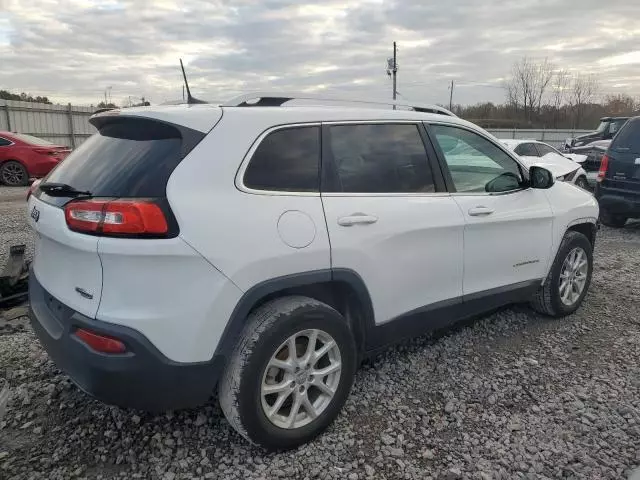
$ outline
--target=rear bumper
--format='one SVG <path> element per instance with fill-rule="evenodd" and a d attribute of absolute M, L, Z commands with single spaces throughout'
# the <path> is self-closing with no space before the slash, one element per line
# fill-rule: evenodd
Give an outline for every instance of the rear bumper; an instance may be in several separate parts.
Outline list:
<path fill-rule="evenodd" d="M 70 376 L 80 389 L 106 403 L 149 411 L 160 411 L 194 407 L 205 403 L 211 395 L 224 366 L 224 359 L 216 355 L 210 362 L 196 363 L 179 363 L 168 359 L 140 333 L 133 329 L 92 319 L 76 312 L 48 294 L 31 270 L 29 281 L 30 318 L 33 328 L 50 357 L 58 367 Z M 127 346 L 127 352 L 123 354 L 109 355 L 96 352 L 78 339 L 73 333 L 78 328 L 87 328 L 98 333 L 118 338 Z"/>
<path fill-rule="evenodd" d="M 59 164 L 61 160 L 48 158 L 44 158 L 42 159 L 38 159 L 32 162 L 28 165 L 28 169 L 30 177 L 36 177 L 38 178 L 46 176 L 49 172 Z"/>
<path fill-rule="evenodd" d="M 623 215 L 636 218 L 640 217 L 640 194 L 631 196 L 610 192 L 605 188 L 598 184 L 597 183 L 595 191 L 595 196 L 599 203 L 601 209 L 604 209 L 613 214 Z"/>

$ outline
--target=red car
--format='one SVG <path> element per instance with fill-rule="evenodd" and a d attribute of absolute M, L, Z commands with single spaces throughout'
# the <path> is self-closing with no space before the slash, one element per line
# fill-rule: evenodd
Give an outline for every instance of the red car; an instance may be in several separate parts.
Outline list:
<path fill-rule="evenodd" d="M 38 178 L 46 175 L 72 151 L 67 147 L 57 145 L 42 139 L 28 135 L 0 131 L 0 184 L 14 186 L 27 185 L 30 178 Z"/>

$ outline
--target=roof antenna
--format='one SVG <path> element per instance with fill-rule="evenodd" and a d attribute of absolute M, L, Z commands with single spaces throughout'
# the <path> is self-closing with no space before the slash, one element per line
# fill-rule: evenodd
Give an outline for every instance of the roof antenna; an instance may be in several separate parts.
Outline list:
<path fill-rule="evenodd" d="M 186 75 L 182 60 L 183 59 L 180 59 L 180 63 L 183 76 L 187 94 L 187 104 L 204 104 L 208 102 L 201 100 L 194 98 L 191 94 Z"/>

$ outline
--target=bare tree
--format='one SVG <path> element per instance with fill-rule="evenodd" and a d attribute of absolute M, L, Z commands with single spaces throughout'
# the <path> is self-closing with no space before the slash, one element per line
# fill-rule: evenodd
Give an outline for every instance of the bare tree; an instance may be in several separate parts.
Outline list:
<path fill-rule="evenodd" d="M 554 108 L 554 128 L 557 128 L 562 106 L 564 105 L 568 92 L 570 81 L 569 72 L 565 69 L 560 69 L 555 74 L 552 87 L 552 105 Z"/>
<path fill-rule="evenodd" d="M 637 103 L 634 98 L 626 94 L 618 94 L 616 95 L 607 95 L 604 100 L 603 104 L 606 114 L 613 115 L 633 115 L 637 107 Z"/>
<path fill-rule="evenodd" d="M 525 120 L 530 123 L 533 112 L 540 113 L 541 108 L 544 95 L 550 84 L 553 77 L 553 66 L 547 59 L 537 63 L 525 56 L 513 65 L 511 77 L 506 86 L 507 97 L 509 104 L 518 109 L 522 106 Z"/>
<path fill-rule="evenodd" d="M 587 105 L 592 102 L 599 89 L 599 84 L 595 75 L 589 74 L 591 75 L 576 75 L 573 80 L 570 95 L 570 101 L 574 116 L 574 128 L 580 128 L 582 119 Z"/>

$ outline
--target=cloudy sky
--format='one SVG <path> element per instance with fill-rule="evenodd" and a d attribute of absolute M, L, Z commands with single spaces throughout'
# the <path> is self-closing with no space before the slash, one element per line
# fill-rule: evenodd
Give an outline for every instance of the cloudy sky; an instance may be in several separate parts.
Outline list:
<path fill-rule="evenodd" d="M 349 93 L 359 97 L 389 98 L 392 84 L 385 72 L 387 57 L 391 55 L 393 40 L 398 42 L 398 90 L 403 98 L 414 101 L 448 103 L 448 82 L 455 80 L 454 102 L 464 104 L 504 100 L 503 85 L 514 62 L 523 56 L 549 60 L 572 71 L 599 75 L 602 94 L 624 92 L 640 96 L 640 0 L 501 0 L 325 0 L 321 2 L 277 0 L 0 0 L 0 89 L 46 95 L 57 102 L 88 104 L 100 102 L 109 86 L 112 99 L 121 104 L 125 98 L 145 96 L 154 103 L 182 97 L 182 82 L 177 59 L 185 59 L 193 95 L 207 99 L 225 99 L 242 91 L 273 89 L 291 91 Z"/>

